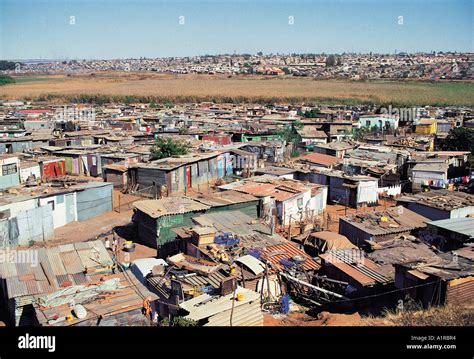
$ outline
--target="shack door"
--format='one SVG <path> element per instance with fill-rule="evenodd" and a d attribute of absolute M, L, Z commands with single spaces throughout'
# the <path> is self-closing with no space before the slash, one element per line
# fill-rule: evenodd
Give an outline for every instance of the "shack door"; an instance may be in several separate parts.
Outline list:
<path fill-rule="evenodd" d="M 75 207 L 74 198 L 74 194 L 66 194 L 65 196 L 66 216 L 66 223 L 69 223 L 75 221 L 75 215 L 74 211 Z"/>
<path fill-rule="evenodd" d="M 186 188 L 190 188 L 192 187 L 191 172 L 191 168 L 192 167 L 188 166 L 186 168 Z"/>

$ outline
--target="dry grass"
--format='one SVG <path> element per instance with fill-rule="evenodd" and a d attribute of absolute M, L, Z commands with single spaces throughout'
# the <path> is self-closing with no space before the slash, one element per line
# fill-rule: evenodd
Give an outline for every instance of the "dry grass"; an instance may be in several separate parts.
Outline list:
<path fill-rule="evenodd" d="M 401 311 L 394 310 L 386 311 L 385 315 L 376 317 L 374 316 L 363 318 L 360 323 L 363 326 L 470 326 L 474 325 L 474 306 L 446 305 L 447 306 L 432 307 L 426 310 L 418 309 L 415 308 Z"/>
<path fill-rule="evenodd" d="M 461 105 L 474 106 L 474 83 L 430 83 L 375 81 L 370 82 L 327 80 L 317 80 L 309 78 L 283 78 L 248 76 L 235 76 L 231 77 L 212 75 L 171 75 L 151 73 L 108 73 L 91 75 L 66 76 L 62 75 L 46 76 L 34 76 L 17 77 L 18 83 L 0 87 L 0 98 L 9 99 L 35 99 L 48 96 L 52 98 L 72 98 L 79 95 L 128 96 L 139 96 L 148 98 L 167 99 L 171 101 L 206 100 L 243 102 L 241 101 L 316 102 L 341 103 L 361 103 L 394 104 L 415 106 L 428 105 Z"/>

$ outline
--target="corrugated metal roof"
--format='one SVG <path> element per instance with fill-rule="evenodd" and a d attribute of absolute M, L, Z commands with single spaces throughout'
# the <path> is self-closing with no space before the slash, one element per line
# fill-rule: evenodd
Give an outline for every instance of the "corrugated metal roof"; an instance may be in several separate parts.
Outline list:
<path fill-rule="evenodd" d="M 62 275 L 67 274 L 66 270 L 59 255 L 60 252 L 58 247 L 52 247 L 48 249 L 46 253 L 48 258 L 48 261 L 51 266 L 54 275 Z"/>
<path fill-rule="evenodd" d="M 72 274 L 81 272 L 85 269 L 79 256 L 77 251 L 73 250 L 73 251 L 64 252 L 60 253 L 60 256 L 66 271 L 68 274 Z"/>
<path fill-rule="evenodd" d="M 437 227 L 468 236 L 468 237 L 473 238 L 474 236 L 474 218 L 468 217 L 463 218 L 457 218 L 440 220 L 436 221 L 432 221 L 427 223 L 428 225 Z"/>
<path fill-rule="evenodd" d="M 319 256 L 328 263 L 330 263 L 349 276 L 364 286 L 371 286 L 378 283 L 385 284 L 392 282 L 393 279 L 385 277 L 380 271 L 380 267 L 365 256 L 362 251 L 350 249 L 348 250 L 341 250 L 331 251 Z"/>
<path fill-rule="evenodd" d="M 98 252 L 91 248 L 87 249 L 82 249 L 77 251 L 77 254 L 82 264 L 82 268 L 81 272 L 85 268 L 93 268 L 97 266 L 100 262 L 100 255 Z"/>
<path fill-rule="evenodd" d="M 93 242 L 76 242 L 78 243 L 74 243 L 74 249 L 78 250 L 88 248 L 90 248 Z"/>
<path fill-rule="evenodd" d="M 235 295 L 240 294 L 244 297 L 241 301 L 233 300 L 233 293 L 225 296 L 213 297 L 207 294 L 204 294 L 189 300 L 180 304 L 180 307 L 190 313 L 186 318 L 194 320 L 199 320 L 207 318 L 232 308 L 232 304 L 234 303 L 234 309 L 247 304 L 251 302 L 260 300 L 260 294 L 248 289 L 240 287 L 237 287 Z"/>
<path fill-rule="evenodd" d="M 222 211 L 220 212 L 212 212 L 199 216 L 193 217 L 193 221 L 198 224 L 202 226 L 212 226 L 219 231 L 224 232 L 229 232 L 233 233 L 237 235 L 244 235 L 249 234 L 253 231 L 251 223 L 253 221 L 252 217 L 248 216 L 240 211 Z"/>
<path fill-rule="evenodd" d="M 208 195 L 200 194 L 192 199 L 211 207 L 216 207 L 234 204 L 244 203 L 259 200 L 258 198 L 246 193 L 242 193 L 235 191 L 230 190 L 213 193 Z"/>
<path fill-rule="evenodd" d="M 297 158 L 298 161 L 309 162 L 313 164 L 320 165 L 327 167 L 338 163 L 342 161 L 338 158 L 334 156 L 318 153 L 310 153 L 308 154 Z"/>
<path fill-rule="evenodd" d="M 216 289 L 220 287 L 222 281 L 228 277 L 219 271 L 219 270 L 212 273 L 208 276 L 199 275 L 199 274 L 194 275 L 190 275 L 178 278 L 178 280 L 192 286 L 200 288 L 206 286 L 210 285 Z"/>
<path fill-rule="evenodd" d="M 257 275 L 263 272 L 265 267 L 264 263 L 263 263 L 256 258 L 250 255 L 244 255 L 244 256 L 237 258 L 235 261 L 243 264 L 249 268 L 253 273 L 255 275 Z"/>
<path fill-rule="evenodd" d="M 17 277 L 12 277 L 10 278 L 6 278 L 6 283 L 8 298 L 15 298 L 15 297 L 28 295 L 28 289 L 25 282 L 20 281 Z"/>
<path fill-rule="evenodd" d="M 181 214 L 196 211 L 203 211 L 209 209 L 210 207 L 187 197 L 181 197 L 177 198 L 165 198 L 158 200 L 148 200 L 138 201 L 133 204 L 135 208 L 153 218 L 158 218 L 166 215 Z"/>
<path fill-rule="evenodd" d="M 64 245 L 59 245 L 59 252 L 67 252 L 74 251 L 75 247 L 74 249 L 74 244 L 62 244 Z"/>
<path fill-rule="evenodd" d="M 393 234 L 410 231 L 414 229 L 425 227 L 429 219 L 421 215 L 401 206 L 397 206 L 383 211 L 369 212 L 356 214 L 351 216 L 341 217 L 340 220 L 346 222 L 359 229 L 374 236 Z"/>
<path fill-rule="evenodd" d="M 262 250 L 261 255 L 262 260 L 268 261 L 271 265 L 273 269 L 278 270 L 284 269 L 284 266 L 279 262 L 283 259 L 288 260 L 296 256 L 300 256 L 304 258 L 304 262 L 300 265 L 302 269 L 307 270 L 316 270 L 320 268 L 320 265 L 312 258 L 302 250 L 301 250 L 292 242 L 287 241 L 280 244 L 269 246 Z"/>
<path fill-rule="evenodd" d="M 9 298 L 15 298 L 28 295 L 32 295 L 48 293 L 58 290 L 61 284 L 66 281 L 71 282 L 72 285 L 84 283 L 87 281 L 83 272 L 85 267 L 84 262 L 89 267 L 93 268 L 111 264 L 112 262 L 102 242 L 98 240 L 99 241 L 89 242 L 88 248 L 81 250 L 83 257 L 74 250 L 74 246 L 69 245 L 58 247 L 32 249 L 26 251 L 37 251 L 39 263 L 12 263 L 8 262 L 0 263 L 0 278 L 6 279 L 7 294 Z M 65 252 L 60 252 L 61 248 Z M 72 251 L 66 251 L 72 248 Z"/>

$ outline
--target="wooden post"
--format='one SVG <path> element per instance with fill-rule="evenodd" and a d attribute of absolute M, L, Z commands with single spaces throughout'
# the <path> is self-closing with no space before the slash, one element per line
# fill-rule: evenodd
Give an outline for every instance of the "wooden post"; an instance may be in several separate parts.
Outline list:
<path fill-rule="evenodd" d="M 288 240 L 291 240 L 291 229 L 292 215 L 290 215 L 289 219 L 289 223 L 288 236 Z"/>

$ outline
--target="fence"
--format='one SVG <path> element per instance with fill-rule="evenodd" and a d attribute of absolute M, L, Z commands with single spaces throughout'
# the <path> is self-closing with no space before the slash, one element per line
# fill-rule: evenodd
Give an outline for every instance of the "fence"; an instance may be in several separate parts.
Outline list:
<path fill-rule="evenodd" d="M 118 193 L 114 201 L 114 211 L 121 214 L 121 210 L 131 210 L 133 207 L 133 203 L 139 200 L 148 199 L 153 199 L 157 198 L 157 191 L 155 186 L 151 186 L 132 192 L 128 194 Z"/>

